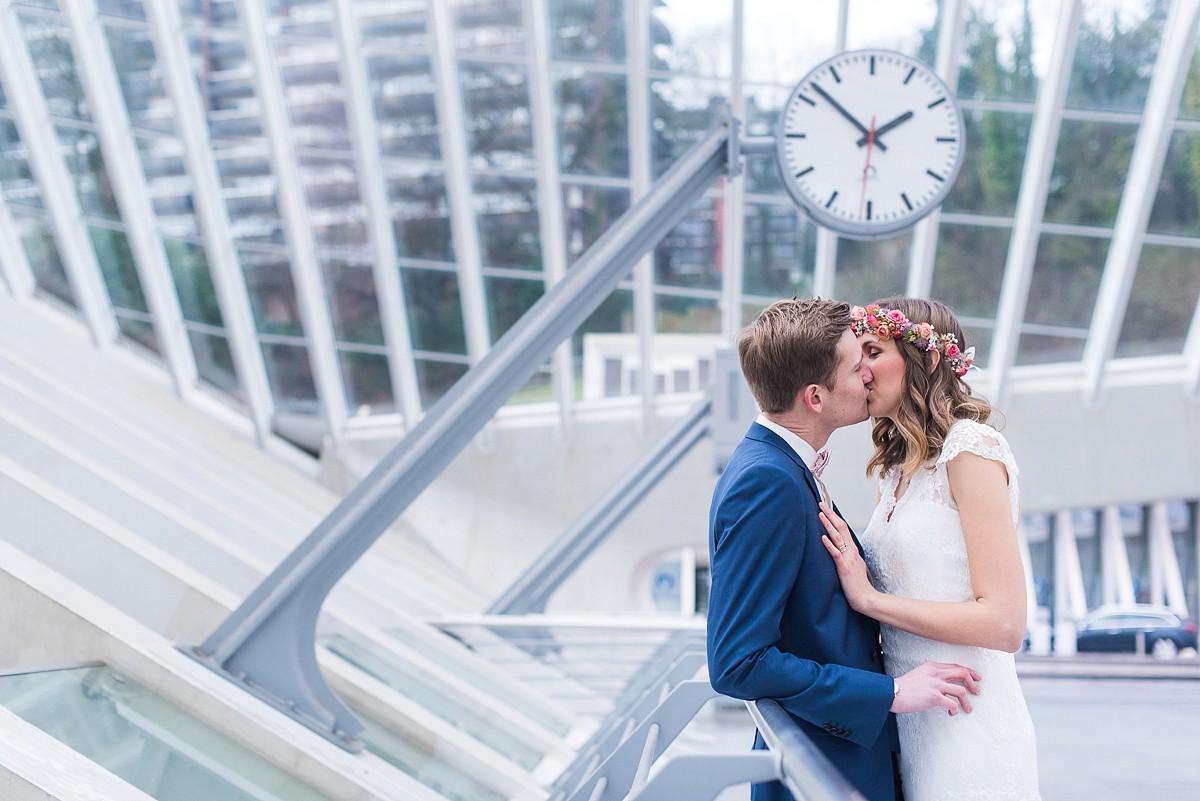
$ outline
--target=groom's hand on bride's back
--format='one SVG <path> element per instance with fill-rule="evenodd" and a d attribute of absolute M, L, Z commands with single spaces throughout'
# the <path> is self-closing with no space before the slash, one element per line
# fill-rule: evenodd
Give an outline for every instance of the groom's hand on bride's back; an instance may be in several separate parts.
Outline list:
<path fill-rule="evenodd" d="M 936 707 L 945 708 L 951 717 L 961 711 L 971 713 L 970 696 L 980 694 L 979 682 L 983 679 L 977 672 L 961 665 L 948 663 L 926 662 L 896 679 L 898 690 L 890 710 L 898 714 L 924 711 Z"/>

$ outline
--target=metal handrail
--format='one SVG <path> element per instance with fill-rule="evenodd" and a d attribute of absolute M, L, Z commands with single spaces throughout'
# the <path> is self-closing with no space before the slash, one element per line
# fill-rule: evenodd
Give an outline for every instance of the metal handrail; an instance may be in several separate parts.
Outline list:
<path fill-rule="evenodd" d="M 867 801 L 866 797 L 843 775 L 800 729 L 794 720 L 773 699 L 766 698 L 745 702 L 768 748 L 780 756 L 782 781 L 797 801 Z"/>

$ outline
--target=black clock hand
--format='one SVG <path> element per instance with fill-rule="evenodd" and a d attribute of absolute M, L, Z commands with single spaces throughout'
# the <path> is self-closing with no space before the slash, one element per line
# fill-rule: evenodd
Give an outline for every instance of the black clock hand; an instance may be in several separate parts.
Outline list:
<path fill-rule="evenodd" d="M 879 137 L 884 134 L 910 119 L 915 115 L 912 111 L 907 111 L 896 118 L 878 128 L 874 132 L 875 141 L 874 146 L 884 149 L 882 143 L 878 141 Z M 856 144 L 861 147 L 868 144 L 869 136 L 866 134 L 858 140 Z"/>
<path fill-rule="evenodd" d="M 814 82 L 811 85 L 814 91 L 820 95 L 827 101 L 841 114 L 848 120 L 864 135 L 864 139 L 860 140 L 861 144 L 866 144 L 866 138 L 869 134 L 868 129 L 851 114 L 821 87 Z M 886 150 L 886 147 L 879 141 L 874 144 L 882 150 Z"/>

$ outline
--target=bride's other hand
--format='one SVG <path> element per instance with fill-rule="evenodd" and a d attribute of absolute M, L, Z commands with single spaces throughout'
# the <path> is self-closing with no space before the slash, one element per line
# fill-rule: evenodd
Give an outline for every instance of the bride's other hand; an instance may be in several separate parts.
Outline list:
<path fill-rule="evenodd" d="M 870 582 L 866 564 L 852 538 L 848 526 L 840 516 L 825 504 L 821 502 L 819 517 L 827 532 L 822 538 L 823 543 L 833 559 L 845 594 L 850 605 L 857 611 L 865 613 L 870 601 L 878 592 Z"/>

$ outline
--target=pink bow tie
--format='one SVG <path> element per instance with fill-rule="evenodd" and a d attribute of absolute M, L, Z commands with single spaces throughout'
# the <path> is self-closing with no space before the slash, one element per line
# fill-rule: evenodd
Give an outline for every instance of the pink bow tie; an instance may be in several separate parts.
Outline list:
<path fill-rule="evenodd" d="M 830 453 L 829 449 L 824 449 L 818 452 L 811 471 L 815 478 L 820 478 L 830 458 Z"/>

